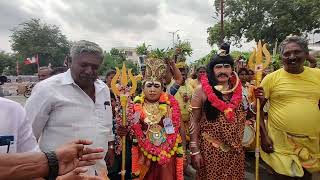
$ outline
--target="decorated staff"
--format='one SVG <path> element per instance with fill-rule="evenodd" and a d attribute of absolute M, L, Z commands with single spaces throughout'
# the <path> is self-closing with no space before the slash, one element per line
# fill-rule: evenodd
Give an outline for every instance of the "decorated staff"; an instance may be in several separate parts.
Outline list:
<path fill-rule="evenodd" d="M 249 60 L 248 64 L 250 69 L 255 71 L 255 76 L 256 82 L 255 86 L 257 87 L 259 86 L 262 79 L 262 76 L 263 70 L 267 68 L 270 62 L 271 58 L 270 54 L 267 48 L 265 43 L 262 47 L 261 41 L 259 41 L 257 47 L 257 49 L 255 48 L 249 59 Z M 259 151 L 260 145 L 260 100 L 256 98 L 257 102 L 257 106 L 256 121 L 256 147 L 255 151 L 256 163 L 256 180 L 260 179 L 259 178 L 259 155 L 260 149 Z M 265 61 L 263 63 L 263 53 L 265 57 Z"/>
<path fill-rule="evenodd" d="M 121 72 L 120 72 L 119 68 L 116 68 L 116 74 L 112 80 L 111 84 L 111 88 L 114 94 L 120 98 L 120 102 L 122 109 L 122 126 L 126 126 L 127 122 L 126 112 L 127 112 L 128 97 L 133 95 L 135 92 L 137 88 L 137 84 L 136 79 L 131 72 L 131 69 L 127 70 L 129 71 L 127 72 L 125 64 L 124 63 Z M 125 167 L 126 161 L 125 163 L 126 157 L 126 136 L 122 136 L 122 166 L 120 174 L 121 174 L 121 179 L 124 180 L 126 172 Z M 128 75 L 131 82 L 131 87 L 129 86 L 128 85 Z M 117 84 L 118 79 L 119 80 L 121 81 Z"/>

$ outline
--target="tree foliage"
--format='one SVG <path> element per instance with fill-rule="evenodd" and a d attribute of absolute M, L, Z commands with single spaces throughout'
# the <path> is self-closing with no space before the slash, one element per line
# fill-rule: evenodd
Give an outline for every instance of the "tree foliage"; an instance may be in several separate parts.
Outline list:
<path fill-rule="evenodd" d="M 60 28 L 54 25 L 50 25 L 43 23 L 41 23 L 39 19 L 32 19 L 25 22 L 14 28 L 10 37 L 11 47 L 13 51 L 22 57 L 21 61 L 26 58 L 34 56 L 38 54 L 40 60 L 39 62 L 40 66 L 47 66 L 50 62 L 54 66 L 62 66 L 64 61 L 65 56 L 68 55 L 71 43 L 67 40 L 66 36 L 62 34 Z"/>
<path fill-rule="evenodd" d="M 221 31 L 221 25 L 222 24 L 218 23 L 213 26 L 214 27 L 209 27 L 207 30 L 208 36 L 207 41 L 212 47 L 215 44 L 219 44 Z M 230 35 L 233 33 L 231 28 L 233 27 L 228 22 L 224 22 L 224 34 L 226 34 L 225 41 L 231 42 L 236 42 L 239 40 Z"/>
<path fill-rule="evenodd" d="M 146 45 L 146 43 L 142 43 L 142 44 L 137 46 L 136 49 L 137 54 L 140 56 L 149 54 L 150 52 L 149 47 L 152 45 Z"/>
<path fill-rule="evenodd" d="M 239 43 L 241 39 L 245 38 L 249 42 L 253 40 L 257 41 L 261 39 L 270 44 L 274 44 L 277 40 L 280 42 L 287 36 L 291 34 L 302 35 L 313 32 L 315 33 L 319 33 L 320 25 L 320 0 L 259 0 L 229 0 L 225 1 L 225 22 L 225 40 L 229 40 L 232 39 L 234 43 Z M 218 42 L 220 35 L 220 24 L 218 23 L 208 28 L 209 37 L 208 38 L 208 43 L 212 45 Z M 220 0 L 215 0 L 215 8 L 218 13 L 220 10 Z"/>
<path fill-rule="evenodd" d="M 152 49 L 148 55 L 148 57 L 155 58 L 164 59 L 169 57 L 173 55 L 173 51 L 170 49 L 169 48 L 165 49 L 155 48 L 157 49 Z"/>
<path fill-rule="evenodd" d="M 217 52 L 217 50 L 213 49 L 212 51 L 205 56 L 197 60 L 193 63 L 190 65 L 196 68 L 202 65 L 206 65 L 205 66 L 209 63 L 212 58 Z M 273 58 L 272 56 L 272 61 L 270 65 L 269 64 L 270 69 L 275 70 L 280 69 L 282 66 L 282 62 L 280 58 L 280 54 L 276 54 Z M 234 60 L 237 60 L 241 55 L 245 61 L 246 62 L 247 62 L 252 52 L 244 51 L 245 52 L 237 51 L 232 51 L 230 55 L 231 55 Z M 320 63 L 320 58 L 319 61 L 318 59 L 319 63 Z"/>
<path fill-rule="evenodd" d="M 217 50 L 213 49 L 212 51 L 205 56 L 197 60 L 193 63 L 192 64 L 193 67 L 198 67 L 202 65 L 206 65 L 205 66 L 209 63 L 212 58 L 217 52 Z"/>
<path fill-rule="evenodd" d="M 145 55 L 152 58 L 166 59 L 167 58 L 174 58 L 175 55 L 178 55 L 178 61 L 180 60 L 184 61 L 186 60 L 186 56 L 191 56 L 193 51 L 191 45 L 189 41 L 183 41 L 179 40 L 175 45 L 174 48 L 168 48 L 170 47 L 164 48 L 153 48 L 155 49 L 148 48 L 152 45 L 147 45 L 144 43 L 140 45 L 137 46 L 136 50 L 138 55 L 143 56 L 141 55 Z"/>
<path fill-rule="evenodd" d="M 15 75 L 16 73 L 16 59 L 14 55 L 7 53 L 6 53 L 3 51 L 1 51 L 0 54 L 0 75 Z"/>
<path fill-rule="evenodd" d="M 191 45 L 189 41 L 179 41 L 175 46 L 176 51 L 179 51 L 180 54 L 185 57 L 186 56 L 191 56 L 192 54 L 192 50 L 193 52 Z"/>

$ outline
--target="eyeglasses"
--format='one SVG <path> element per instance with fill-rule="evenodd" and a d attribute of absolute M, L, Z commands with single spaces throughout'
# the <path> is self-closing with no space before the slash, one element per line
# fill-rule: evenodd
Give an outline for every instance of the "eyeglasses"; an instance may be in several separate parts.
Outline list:
<path fill-rule="evenodd" d="M 213 67 L 216 69 L 227 68 L 231 68 L 231 65 L 229 64 L 217 64 Z"/>

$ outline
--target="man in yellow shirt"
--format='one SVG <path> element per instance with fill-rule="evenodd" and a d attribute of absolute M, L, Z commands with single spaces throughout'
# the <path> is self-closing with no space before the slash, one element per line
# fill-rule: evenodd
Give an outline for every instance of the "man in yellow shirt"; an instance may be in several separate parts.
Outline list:
<path fill-rule="evenodd" d="M 267 128 L 263 122 L 261 128 L 261 136 L 262 145 L 261 158 L 275 171 L 274 178 L 283 180 L 288 179 L 311 179 L 312 174 L 320 171 L 320 111 L 319 107 L 320 93 L 320 70 L 303 66 L 308 54 L 308 44 L 306 40 L 300 37 L 292 36 L 284 40 L 280 46 L 280 52 L 284 67 L 266 76 L 261 83 L 262 88 L 258 88 L 255 92 L 256 97 L 260 98 L 263 106 L 268 99 L 270 103 L 270 108 L 268 112 Z"/>
<path fill-rule="evenodd" d="M 190 114 L 189 110 L 188 110 L 190 105 L 191 99 L 192 93 L 193 95 L 194 90 L 190 83 L 187 81 L 188 77 L 188 67 L 186 63 L 184 62 L 180 62 L 176 64 L 176 66 L 179 70 L 181 73 L 183 81 L 179 88 L 174 88 L 174 86 L 171 82 L 170 89 L 170 94 L 174 95 L 179 104 L 181 115 L 182 125 L 184 125 L 186 133 L 186 139 L 188 143 L 190 140 L 189 130 Z"/>
<path fill-rule="evenodd" d="M 194 79 L 188 79 L 188 84 L 190 84 L 191 85 L 193 89 L 195 89 L 201 84 L 200 81 L 200 77 L 201 75 L 206 73 L 206 67 L 202 65 L 200 66 L 196 69 L 196 77 L 198 78 Z"/>

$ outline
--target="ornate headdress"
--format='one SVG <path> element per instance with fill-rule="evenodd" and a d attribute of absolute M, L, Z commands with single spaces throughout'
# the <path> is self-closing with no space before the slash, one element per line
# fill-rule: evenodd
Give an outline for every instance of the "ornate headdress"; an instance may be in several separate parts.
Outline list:
<path fill-rule="evenodd" d="M 188 68 L 188 65 L 184 62 L 179 62 L 175 64 L 178 69 Z"/>
<path fill-rule="evenodd" d="M 156 58 L 147 58 L 145 61 L 146 69 L 145 74 L 144 81 L 157 81 L 162 82 L 163 77 L 164 78 L 166 71 L 166 65 L 163 60 Z"/>
<path fill-rule="evenodd" d="M 186 58 L 184 52 L 181 51 L 184 51 L 180 49 L 182 48 L 176 48 L 175 53 L 175 63 L 177 64 L 175 64 L 178 69 L 181 69 L 188 68 L 188 65 L 186 63 Z"/>

